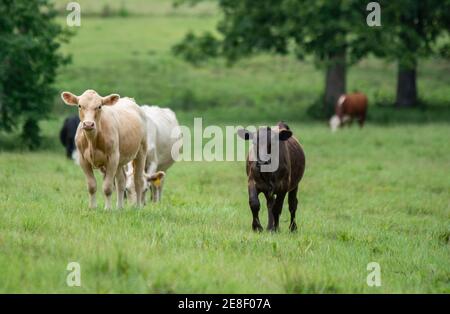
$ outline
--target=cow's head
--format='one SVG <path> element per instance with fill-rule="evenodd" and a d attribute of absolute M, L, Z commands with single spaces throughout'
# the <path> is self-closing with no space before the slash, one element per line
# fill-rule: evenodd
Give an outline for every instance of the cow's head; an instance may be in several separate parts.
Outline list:
<path fill-rule="evenodd" d="M 116 104 L 120 98 L 120 95 L 114 94 L 108 96 L 102 97 L 93 90 L 86 90 L 81 96 L 77 96 L 69 92 L 63 92 L 61 96 L 63 100 L 67 105 L 74 106 L 78 106 L 79 110 L 79 117 L 82 124 L 82 127 L 86 132 L 91 133 L 91 132 L 95 133 L 99 122 L 102 110 L 102 106 L 110 106 Z"/>
<path fill-rule="evenodd" d="M 148 183 L 151 187 L 153 189 L 160 189 L 163 185 L 164 184 L 165 172 L 161 171 L 159 171 L 151 175 L 149 175 L 145 174 L 145 178 Z"/>
<path fill-rule="evenodd" d="M 257 166 L 268 165 L 272 163 L 272 159 L 274 151 L 272 144 L 279 144 L 280 141 L 285 141 L 292 136 L 292 131 L 289 130 L 287 126 L 282 128 L 280 123 L 277 128 L 273 129 L 269 127 L 263 127 L 259 128 L 256 132 L 251 132 L 245 129 L 239 129 L 237 133 L 242 138 L 245 140 L 252 140 L 252 149 L 251 149 L 253 156 L 249 157 L 254 159 L 250 161 L 255 161 Z"/>
<path fill-rule="evenodd" d="M 341 124 L 341 119 L 336 115 L 335 115 L 331 117 L 329 121 L 329 125 L 332 132 L 336 132 L 339 127 Z"/>
<path fill-rule="evenodd" d="M 154 202 L 159 201 L 156 198 L 156 192 L 161 190 L 164 183 L 165 176 L 165 172 L 159 171 L 151 175 L 144 173 L 143 197 L 145 197 L 145 193 L 150 190 L 152 190 L 152 198 Z M 134 181 L 134 176 L 133 167 L 131 163 L 125 167 L 126 182 L 125 197 L 131 201 L 129 202 L 136 202 L 136 191 Z"/>

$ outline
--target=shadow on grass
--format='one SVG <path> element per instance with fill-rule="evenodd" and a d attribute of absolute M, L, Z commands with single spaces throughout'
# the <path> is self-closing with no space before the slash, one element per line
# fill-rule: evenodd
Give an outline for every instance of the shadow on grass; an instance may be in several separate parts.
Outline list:
<path fill-rule="evenodd" d="M 438 105 L 424 105 L 426 104 L 411 108 L 400 108 L 392 106 L 376 106 L 368 113 L 368 121 L 374 123 L 383 125 L 394 124 L 399 124 L 403 123 L 414 124 L 437 123 L 450 122 L 450 106 Z"/>

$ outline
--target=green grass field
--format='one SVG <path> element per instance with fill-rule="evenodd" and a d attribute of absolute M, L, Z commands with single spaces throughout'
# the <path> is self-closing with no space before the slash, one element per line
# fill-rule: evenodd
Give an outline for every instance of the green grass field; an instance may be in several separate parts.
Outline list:
<path fill-rule="evenodd" d="M 130 16 L 164 16 L 168 17 L 179 16 L 204 16 L 215 15 L 217 11 L 214 1 L 205 1 L 194 6 L 188 4 L 180 5 L 176 5 L 177 1 L 169 0 L 94 0 L 78 0 L 77 3 L 79 3 L 83 14 L 89 16 L 101 16 L 105 17 L 112 16 L 121 16 L 125 17 Z M 63 14 L 67 12 L 66 7 L 69 1 L 65 0 L 52 0 L 57 10 Z"/>
<path fill-rule="evenodd" d="M 48 120 L 42 122 L 44 140 L 41 152 L 28 152 L 17 143 L 17 135 L 0 134 L 0 292 L 79 293 L 157 292 L 196 293 L 355 293 L 450 292 L 450 147 L 447 142 L 450 131 L 450 63 L 439 59 L 421 60 L 419 74 L 419 88 L 424 106 L 410 110 L 397 110 L 390 107 L 395 95 L 395 65 L 369 57 L 350 69 L 347 89 L 366 91 L 371 102 L 368 126 L 362 130 L 355 127 L 331 135 L 325 123 L 311 119 L 308 108 L 320 98 L 324 82 L 323 71 L 316 69 L 311 61 L 299 62 L 290 56 L 281 57 L 259 55 L 228 68 L 223 60 L 211 60 L 196 68 L 173 56 L 170 48 L 190 30 L 199 31 L 213 29 L 217 19 L 211 7 L 178 11 L 164 1 L 140 1 L 140 7 L 126 3 L 130 17 L 100 18 L 103 1 L 81 3 L 87 14 L 72 40 L 62 50 L 73 55 L 73 63 L 60 70 L 55 86 L 59 91 L 68 90 L 78 94 L 91 87 L 104 95 L 114 92 L 135 98 L 140 104 L 149 103 L 172 107 L 183 124 L 192 125 L 193 117 L 204 117 L 204 125 L 215 122 L 220 125 L 273 124 L 281 119 L 287 121 L 304 146 L 307 164 L 299 195 L 298 233 L 288 233 L 289 214 L 285 203 L 281 220 L 281 233 L 252 233 L 244 162 L 180 162 L 169 169 L 162 203 L 137 210 L 128 205 L 124 210 L 103 211 L 103 194 L 98 190 L 99 209 L 89 210 L 84 176 L 81 170 L 65 157 L 57 139 L 62 120 L 71 110 L 56 97 L 54 111 Z M 67 264 L 74 261 L 81 264 L 81 287 L 66 286 Z M 366 285 L 367 266 L 372 261 L 381 265 L 381 288 Z M 264 226 L 267 218 L 265 202 L 262 198 L 261 218 Z M 121 1 L 111 1 L 111 9 L 121 8 Z M 59 7 L 66 2 L 57 0 Z"/>
<path fill-rule="evenodd" d="M 87 210 L 87 194 L 81 170 L 63 156 L 62 152 L 44 152 L 24 154 L 1 153 L 0 167 L 4 172 L 0 179 L 2 190 L 0 197 L 0 266 L 0 292 L 192 292 L 227 293 L 382 292 L 450 292 L 449 238 L 450 198 L 449 164 L 448 125 L 387 127 L 368 126 L 363 132 L 355 128 L 331 136 L 324 126 L 295 124 L 293 128 L 304 146 L 307 156 L 307 168 L 300 192 L 299 232 L 292 234 L 288 232 L 288 209 L 283 209 L 280 234 L 255 234 L 251 229 L 251 213 L 247 204 L 246 180 L 243 162 L 180 162 L 170 169 L 163 202 L 157 206 L 149 204 L 141 211 L 128 206 L 125 210 L 108 212 L 101 209 L 103 198 L 99 192 L 100 209 Z M 72 260 L 81 264 L 82 288 L 66 287 L 66 266 Z M 366 285 L 367 263 L 377 261 L 382 269 L 382 286 L 377 289 Z M 264 205 L 260 215 L 265 224 L 267 213 Z"/>

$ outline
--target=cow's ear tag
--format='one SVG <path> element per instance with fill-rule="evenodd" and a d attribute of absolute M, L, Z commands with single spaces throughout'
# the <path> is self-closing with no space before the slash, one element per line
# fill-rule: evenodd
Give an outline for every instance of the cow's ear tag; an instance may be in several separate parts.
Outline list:
<path fill-rule="evenodd" d="M 160 178 L 155 178 L 152 182 L 156 187 L 160 187 L 161 183 L 161 182 Z"/>

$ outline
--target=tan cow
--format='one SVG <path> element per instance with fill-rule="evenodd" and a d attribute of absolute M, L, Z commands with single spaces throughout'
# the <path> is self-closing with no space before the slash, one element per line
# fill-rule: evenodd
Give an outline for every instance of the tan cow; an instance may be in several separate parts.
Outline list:
<path fill-rule="evenodd" d="M 78 106 L 79 110 L 80 123 L 77 130 L 75 140 L 79 153 L 79 160 L 86 177 L 88 190 L 90 197 L 89 205 L 91 209 L 96 207 L 96 180 L 92 169 L 101 169 L 104 174 L 103 190 L 105 197 L 105 209 L 111 209 L 111 198 L 114 178 L 116 183 L 117 195 L 117 207 L 122 208 L 126 181 L 124 167 L 128 162 L 132 161 L 135 170 L 134 179 L 137 194 L 136 203 L 137 208 L 141 206 L 141 197 L 144 181 L 143 174 L 147 148 L 146 117 L 134 100 L 129 98 L 121 98 L 116 93 L 102 98 L 95 90 L 87 90 L 79 97 L 69 92 L 63 92 L 61 96 L 66 105 Z"/>

